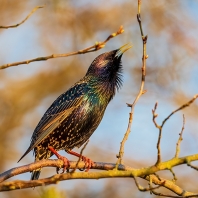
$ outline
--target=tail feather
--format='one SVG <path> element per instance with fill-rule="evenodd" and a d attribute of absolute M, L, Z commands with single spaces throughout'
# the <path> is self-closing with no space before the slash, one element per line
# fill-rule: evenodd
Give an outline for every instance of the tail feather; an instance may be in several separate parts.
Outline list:
<path fill-rule="evenodd" d="M 38 180 L 41 172 L 41 169 L 36 169 L 38 170 L 34 170 L 31 175 L 31 180 Z"/>
<path fill-rule="evenodd" d="M 38 161 L 43 160 L 41 159 L 46 159 L 50 158 L 52 154 L 51 151 L 47 150 L 39 149 L 38 151 L 36 147 L 34 151 L 35 153 L 35 162 Z M 31 180 L 38 180 L 41 172 L 41 168 L 38 169 L 34 170 L 33 169 L 31 176 Z"/>

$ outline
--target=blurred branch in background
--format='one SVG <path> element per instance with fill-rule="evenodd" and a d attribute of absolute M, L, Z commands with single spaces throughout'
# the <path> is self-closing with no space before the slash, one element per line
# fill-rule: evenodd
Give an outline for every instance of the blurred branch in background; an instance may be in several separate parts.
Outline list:
<path fill-rule="evenodd" d="M 4 29 L 13 28 L 17 27 L 25 22 L 37 9 L 45 7 L 43 6 L 36 6 L 27 16 L 26 18 L 19 23 L 15 24 L 16 25 L 4 26 L 0 26 L 0 28 Z"/>

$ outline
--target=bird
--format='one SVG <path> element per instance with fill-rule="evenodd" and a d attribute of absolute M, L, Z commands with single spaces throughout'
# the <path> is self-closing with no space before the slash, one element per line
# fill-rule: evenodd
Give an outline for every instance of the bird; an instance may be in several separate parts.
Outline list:
<path fill-rule="evenodd" d="M 122 71 L 123 69 L 121 59 L 124 52 L 132 47 L 127 44 L 115 50 L 104 53 L 95 58 L 89 67 L 84 77 L 82 78 L 56 99 L 46 111 L 36 127 L 32 135 L 30 145 L 26 151 L 19 160 L 18 162 L 32 150 L 36 161 L 49 158 L 55 154 L 57 158 L 63 160 L 64 170 L 70 165 L 68 159 L 58 154 L 58 150 L 64 150 L 70 154 L 81 158 L 88 167 L 86 171 L 90 169 L 94 162 L 89 158 L 72 151 L 75 147 L 79 148 L 87 142 L 100 123 L 102 119 L 107 106 L 122 85 Z M 31 180 L 35 180 L 39 179 L 41 169 L 32 171 Z"/>

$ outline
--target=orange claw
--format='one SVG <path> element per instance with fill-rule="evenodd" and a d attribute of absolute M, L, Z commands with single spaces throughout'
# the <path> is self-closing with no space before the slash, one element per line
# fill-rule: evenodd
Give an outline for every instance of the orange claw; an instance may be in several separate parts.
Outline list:
<path fill-rule="evenodd" d="M 67 170 L 66 169 L 70 167 L 70 162 L 66 157 L 62 156 L 59 154 L 58 153 L 53 147 L 49 146 L 48 147 L 48 148 L 52 153 L 56 155 L 57 158 L 63 161 L 63 169 L 62 173 L 63 173 Z M 59 170 L 58 166 L 56 170 L 57 174 L 59 174 Z"/>
<path fill-rule="evenodd" d="M 88 172 L 94 163 L 91 159 L 84 156 L 81 157 L 82 161 L 84 161 L 86 169 L 85 172 Z"/>
<path fill-rule="evenodd" d="M 86 169 L 85 172 L 88 172 L 94 163 L 90 158 L 83 156 L 82 156 L 79 154 L 73 151 L 68 150 L 67 152 L 72 155 L 77 156 L 75 157 L 80 157 L 85 164 Z"/>

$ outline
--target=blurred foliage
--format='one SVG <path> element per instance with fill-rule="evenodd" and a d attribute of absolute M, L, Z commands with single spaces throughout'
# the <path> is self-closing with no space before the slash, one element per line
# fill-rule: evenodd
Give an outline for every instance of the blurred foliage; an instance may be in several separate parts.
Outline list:
<path fill-rule="evenodd" d="M 50 187 L 46 188 L 41 188 L 40 191 L 40 196 L 38 197 L 43 198 L 67 198 L 66 194 L 62 191 L 61 190 L 57 190 L 56 187 Z"/>
<path fill-rule="evenodd" d="M 138 25 L 136 20 L 137 6 L 137 0 L 128 1 L 106 0 L 93 1 L 87 0 L 74 1 L 70 0 L 37 0 L 33 1 L 19 0 L 0 0 L 0 25 L 12 25 L 21 21 L 36 6 L 45 4 L 45 8 L 39 10 L 35 13 L 22 25 L 17 28 L 5 30 L 0 29 L 1 55 L 1 64 L 14 62 L 56 53 L 64 53 L 85 48 L 97 41 L 102 41 L 110 34 L 116 31 L 121 24 L 125 27 L 125 33 L 111 40 L 103 50 L 93 53 L 66 58 L 61 58 L 14 67 L 0 71 L 0 153 L 1 159 L 0 172 L 17 165 L 16 163 L 29 144 L 29 140 L 33 130 L 46 109 L 55 98 L 85 74 L 86 70 L 93 59 L 98 55 L 103 52 L 117 48 L 125 43 L 129 42 L 133 43 L 133 49 L 126 53 L 123 61 L 125 82 L 121 94 L 124 103 L 136 94 L 139 87 L 142 46 Z M 140 105 L 145 105 L 150 101 L 153 105 L 156 99 L 169 103 L 175 108 L 187 101 L 198 92 L 198 85 L 197 75 L 198 71 L 197 62 L 198 40 L 197 36 L 198 32 L 198 17 L 197 12 L 198 4 L 196 0 L 187 1 L 175 0 L 142 0 L 142 17 L 144 33 L 149 35 L 147 49 L 149 57 L 147 64 L 146 88 L 148 92 Z M 75 182 L 67 188 L 67 184 L 72 181 L 63 182 L 60 192 L 54 187 L 44 189 L 40 195 L 37 189 L 2 193 L 3 197 L 28 197 L 32 198 L 41 197 L 66 197 L 62 191 L 63 187 L 69 197 L 75 198 L 86 197 L 108 197 L 112 196 L 116 198 L 123 197 L 147 197 L 151 195 L 139 193 L 132 179 L 108 179 L 91 183 Z M 105 144 L 108 145 L 108 140 L 104 140 L 104 151 L 97 145 L 87 147 L 88 157 L 97 156 L 100 161 L 115 160 L 115 151 L 109 152 L 105 151 Z M 198 102 L 186 111 L 192 121 L 198 119 Z M 125 161 L 137 168 L 149 162 L 136 163 L 135 160 L 127 159 Z M 184 174 L 179 182 L 190 180 L 195 180 Z M 34 161 L 32 156 L 23 160 L 23 163 Z M 191 131 L 196 130 L 197 125 L 191 125 Z M 103 133 L 107 132 L 111 129 L 104 129 Z M 196 189 L 192 185 L 190 190 Z M 181 122 L 176 125 L 181 126 Z"/>

